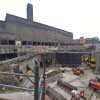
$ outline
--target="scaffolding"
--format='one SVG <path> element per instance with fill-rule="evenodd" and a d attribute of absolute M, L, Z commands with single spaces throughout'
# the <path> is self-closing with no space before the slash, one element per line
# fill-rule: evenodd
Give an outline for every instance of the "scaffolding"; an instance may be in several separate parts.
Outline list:
<path fill-rule="evenodd" d="M 33 74 L 29 74 L 23 73 L 24 74 L 12 72 L 11 73 L 9 72 L 0 72 L 0 76 L 1 75 L 9 76 L 7 75 L 12 76 L 13 75 L 14 76 L 18 76 L 25 77 L 34 85 L 34 89 L 27 88 L 15 86 L 6 84 L 0 84 L 0 86 L 11 88 L 22 90 L 31 92 L 34 91 L 34 100 L 45 100 L 45 72 L 46 62 L 45 62 L 47 58 L 45 54 L 40 54 L 36 55 L 33 57 L 33 58 L 36 57 L 36 56 L 41 55 L 45 56 L 43 58 L 43 74 L 42 72 L 43 76 L 42 79 L 43 77 L 43 81 L 44 85 L 43 83 L 44 87 L 43 86 L 42 91 L 40 95 L 39 92 L 39 87 L 40 89 L 39 84 L 40 77 L 39 74 L 40 76 L 39 71 L 39 64 L 40 62 L 39 61 L 35 59 L 33 59 L 32 59 L 32 61 L 34 69 L 34 76 Z M 30 78 L 34 78 L 34 82 L 32 79 Z M 41 94 L 41 99 L 39 98 L 40 96 Z M 33 63 L 33 62 L 33 60 L 35 60 L 34 61 L 35 62 Z M 36 65 L 33 64 L 36 63 L 35 64 Z"/>

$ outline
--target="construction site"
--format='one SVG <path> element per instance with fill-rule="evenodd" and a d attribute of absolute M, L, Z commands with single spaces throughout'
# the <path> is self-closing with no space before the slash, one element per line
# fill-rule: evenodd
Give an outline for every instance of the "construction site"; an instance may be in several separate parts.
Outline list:
<path fill-rule="evenodd" d="M 98 62 L 92 61 L 90 60 L 94 57 L 89 53 L 91 52 L 74 52 L 70 51 L 64 52 L 59 51 L 61 52 L 56 51 L 56 53 L 54 52 L 44 53 L 30 54 L 23 56 L 4 61 L 1 62 L 0 67 L 0 100 L 26 100 L 30 98 L 30 100 L 73 100 L 70 98 L 77 96 L 79 99 L 76 100 L 100 100 L 100 75 L 99 68 L 100 64 Z M 99 56 L 100 52 L 95 51 L 96 59 L 98 56 L 98 60 L 100 60 Z"/>
<path fill-rule="evenodd" d="M 92 39 L 87 39 L 87 40 L 82 37 L 78 39 L 77 40 L 73 39 L 73 33 L 59 29 L 33 21 L 33 8 L 32 4 L 28 4 L 27 7 L 27 19 L 21 18 L 13 15 L 7 14 L 6 17 L 5 21 L 0 21 L 0 100 L 100 100 L 100 42 L 99 40 L 94 38 Z M 87 41 L 91 41 L 92 44 L 86 45 Z"/>

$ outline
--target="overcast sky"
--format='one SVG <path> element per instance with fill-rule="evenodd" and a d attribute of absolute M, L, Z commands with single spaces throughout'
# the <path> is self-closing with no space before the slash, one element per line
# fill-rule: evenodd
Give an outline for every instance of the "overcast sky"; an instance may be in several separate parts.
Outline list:
<path fill-rule="evenodd" d="M 100 40 L 100 0 L 0 0 L 0 20 L 4 20 L 5 18 L 6 13 L 8 13 L 19 16 L 25 18 L 26 18 L 26 6 L 28 2 L 32 3 L 34 7 L 33 11 L 34 21 L 49 25 L 55 27 L 62 29 L 66 31 L 68 31 L 73 32 L 74 38 L 78 38 L 82 36 L 87 37 L 94 37 L 98 36 Z"/>

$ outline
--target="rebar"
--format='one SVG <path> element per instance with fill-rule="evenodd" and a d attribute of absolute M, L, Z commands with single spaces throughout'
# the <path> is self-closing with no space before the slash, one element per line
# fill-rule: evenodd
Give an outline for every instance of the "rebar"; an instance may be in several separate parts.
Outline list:
<path fill-rule="evenodd" d="M 12 88 L 24 90 L 29 91 L 34 91 L 34 89 L 30 89 L 21 87 L 14 86 L 12 85 L 0 84 L 0 86 Z"/>
<path fill-rule="evenodd" d="M 26 77 L 34 77 L 34 75 L 22 74 L 18 73 L 14 73 L 4 72 L 0 72 L 1 75 L 13 75 Z"/>

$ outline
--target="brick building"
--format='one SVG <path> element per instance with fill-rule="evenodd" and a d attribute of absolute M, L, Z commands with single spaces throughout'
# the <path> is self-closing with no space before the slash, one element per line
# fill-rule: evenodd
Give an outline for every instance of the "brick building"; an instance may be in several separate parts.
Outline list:
<path fill-rule="evenodd" d="M 73 39 L 73 34 L 70 32 L 69 32 L 56 28 L 46 25 L 36 22 L 33 19 L 33 6 L 30 4 L 28 4 L 27 7 L 27 19 L 22 18 L 14 15 L 8 14 L 6 14 L 6 16 L 5 21 L 0 21 L 0 48 L 0 53 L 5 50 L 1 50 L 2 49 L 6 48 L 9 49 L 4 52 L 4 53 L 9 51 L 9 52 L 13 51 L 17 51 L 16 46 L 16 41 L 20 43 L 21 43 L 21 47 L 29 46 L 33 47 L 31 46 L 58 46 L 58 44 L 63 45 L 67 45 L 65 44 L 69 41 L 72 41 Z"/>

